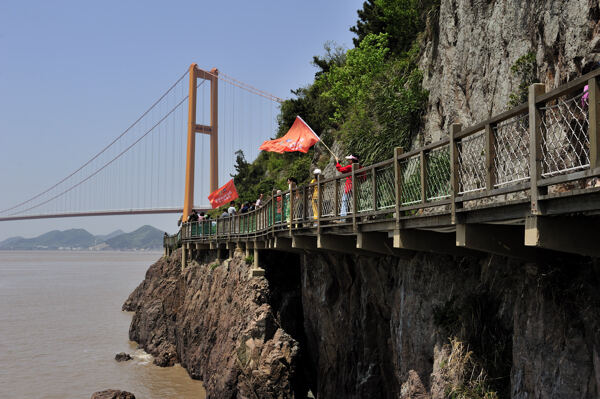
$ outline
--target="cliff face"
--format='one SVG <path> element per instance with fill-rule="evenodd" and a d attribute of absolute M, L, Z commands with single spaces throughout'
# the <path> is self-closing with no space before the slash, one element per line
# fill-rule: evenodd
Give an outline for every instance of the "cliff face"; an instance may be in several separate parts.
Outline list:
<path fill-rule="evenodd" d="M 425 72 L 424 87 L 430 91 L 427 113 L 425 117 L 426 131 L 426 141 L 435 141 L 448 134 L 450 123 L 461 123 L 467 126 L 482 121 L 509 108 L 508 103 L 510 94 L 516 91 L 520 83 L 519 77 L 512 75 L 510 68 L 519 58 L 530 52 L 534 54 L 537 64 L 536 74 L 549 90 L 574 78 L 581 75 L 583 69 L 600 60 L 600 7 L 597 0 L 515 0 L 493 1 L 471 0 L 442 0 L 439 12 L 439 24 L 433 24 L 431 38 L 426 44 L 420 68 Z"/>
<path fill-rule="evenodd" d="M 264 277 L 249 278 L 249 269 L 241 254 L 231 259 L 220 262 L 212 257 L 200 259 L 181 272 L 181 253 L 178 251 L 168 258 L 163 258 L 150 267 L 144 280 L 125 302 L 123 309 L 135 312 L 130 329 L 130 339 L 136 341 L 148 352 L 156 357 L 155 363 L 165 367 L 179 361 L 188 371 L 190 376 L 203 381 L 208 397 L 228 398 L 233 397 L 294 397 L 297 391 L 306 391 L 299 373 L 296 369 L 299 357 L 299 343 L 279 326 L 286 323 L 285 318 L 289 309 L 277 302 L 279 308 L 273 308 L 269 303 L 269 299 L 290 296 L 279 289 L 269 290 L 269 284 Z"/>
<path fill-rule="evenodd" d="M 462 258 L 417 254 L 404 259 L 317 255 L 306 256 L 302 276 L 303 305 L 308 349 L 320 397 L 361 397 L 446 398 L 447 381 L 443 377 L 448 354 L 442 348 L 451 336 L 456 336 L 468 345 L 474 356 L 487 372 L 493 388 L 503 397 L 524 398 L 596 398 L 600 393 L 600 365 L 598 358 L 600 343 L 600 307 L 594 293 L 599 287 L 599 267 L 588 262 L 552 265 L 524 265 L 500 257 Z"/>
<path fill-rule="evenodd" d="M 523 398 L 597 398 L 600 385 L 600 264 L 586 259 L 557 259 L 554 264 L 525 264 L 498 257 L 465 258 L 409 253 L 404 258 L 357 256 L 323 253 L 289 254 L 261 251 L 266 277 L 248 278 L 248 269 L 241 255 L 220 263 L 211 258 L 198 259 L 181 273 L 178 253 L 159 261 L 150 268 L 145 279 L 125 303 L 124 309 L 135 311 L 129 336 L 155 356 L 160 366 L 180 362 L 194 378 L 203 380 L 209 397 L 303 397 L 309 388 L 321 398 L 339 397 L 446 398 L 451 378 L 450 354 L 446 345 L 453 336 L 465 344 L 488 375 L 491 387 L 503 397 Z"/>

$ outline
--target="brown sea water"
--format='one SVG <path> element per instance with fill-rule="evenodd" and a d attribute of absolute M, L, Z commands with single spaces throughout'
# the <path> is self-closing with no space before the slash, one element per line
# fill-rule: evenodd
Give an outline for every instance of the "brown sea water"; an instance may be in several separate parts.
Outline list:
<path fill-rule="evenodd" d="M 162 368 L 152 365 L 152 359 L 128 340 L 128 330 L 132 314 L 119 310 L 129 294 L 141 282 L 148 267 L 160 257 L 161 253 L 125 252 L 62 252 L 40 251 L 24 252 L 0 251 L 0 399 L 19 398 L 89 398 L 93 392 L 111 388 L 133 392 L 137 399 L 182 398 L 205 398 L 201 382 L 192 380 L 182 367 Z M 134 356 L 134 360 L 119 363 L 114 360 L 115 353 L 126 352 Z"/>

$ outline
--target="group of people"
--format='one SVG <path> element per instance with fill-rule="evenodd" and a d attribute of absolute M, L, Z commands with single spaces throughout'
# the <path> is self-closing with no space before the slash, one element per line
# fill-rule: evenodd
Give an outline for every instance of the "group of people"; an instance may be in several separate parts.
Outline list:
<path fill-rule="evenodd" d="M 235 201 L 231 201 L 228 209 L 223 211 L 223 213 L 219 216 L 222 218 L 236 215 L 237 214 L 243 214 L 248 212 L 257 209 L 263 205 L 263 194 L 261 193 L 256 201 L 243 202 L 239 209 L 240 210 L 236 209 Z"/>
<path fill-rule="evenodd" d="M 195 209 L 193 209 L 191 213 L 188 217 L 188 222 L 196 222 L 210 219 L 210 215 L 208 214 L 204 214 L 206 213 L 202 211 L 199 215 Z"/>
<path fill-rule="evenodd" d="M 264 204 L 263 193 L 259 197 L 255 202 L 250 201 L 242 203 L 239 209 L 237 209 L 235 201 L 231 201 L 229 206 L 220 216 L 221 218 L 230 217 L 239 214 L 243 214 L 259 208 Z M 340 212 L 340 216 L 344 217 L 348 214 L 353 185 L 352 176 L 348 176 L 345 181 Z M 341 173 L 348 173 L 352 171 L 353 165 L 355 169 L 361 168 L 358 156 L 353 155 L 349 155 L 344 158 L 349 162 L 346 166 L 342 166 L 338 157 L 335 157 L 336 163 L 336 169 Z M 316 184 L 313 189 L 311 205 L 313 212 L 313 218 L 317 220 L 318 210 L 318 192 L 319 188 Z M 196 210 L 192 210 L 192 212 L 189 216 L 187 222 L 196 222 L 210 219 L 210 215 L 202 211 L 199 215 Z M 309 184 L 315 184 L 322 172 L 318 167 L 313 170 L 313 177 Z M 287 181 L 289 189 L 296 189 L 298 182 L 295 177 L 289 177 Z M 283 214 L 284 210 L 279 208 L 282 206 L 278 204 L 278 213 Z M 277 190 L 277 194 L 281 194 L 281 190 Z M 277 198 L 281 203 L 281 196 Z M 181 217 L 178 224 L 181 225 Z"/>

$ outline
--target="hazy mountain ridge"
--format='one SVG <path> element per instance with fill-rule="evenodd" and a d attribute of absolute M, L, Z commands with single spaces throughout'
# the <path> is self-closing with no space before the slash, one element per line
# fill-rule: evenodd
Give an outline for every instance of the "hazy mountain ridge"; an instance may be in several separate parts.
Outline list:
<path fill-rule="evenodd" d="M 12 237 L 0 242 L 0 250 L 112 250 L 149 250 L 162 248 L 164 232 L 148 225 L 145 225 L 130 233 L 126 233 L 121 230 L 117 230 L 107 235 L 99 235 L 95 236 L 83 229 L 71 229 L 63 231 L 54 230 L 33 238 Z"/>

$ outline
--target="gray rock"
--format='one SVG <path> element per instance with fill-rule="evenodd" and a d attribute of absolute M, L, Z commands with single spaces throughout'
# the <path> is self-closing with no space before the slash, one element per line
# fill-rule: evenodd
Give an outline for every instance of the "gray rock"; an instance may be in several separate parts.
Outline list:
<path fill-rule="evenodd" d="M 590 61 L 600 61 L 599 42 L 600 33 L 598 2 L 585 0 L 558 0 L 552 1 L 530 0 L 481 1 L 465 0 L 442 0 L 440 9 L 439 38 L 425 42 L 420 66 L 424 73 L 424 86 L 430 93 L 427 112 L 425 116 L 425 142 L 435 141 L 447 136 L 451 123 L 461 123 L 465 126 L 470 126 L 508 109 L 509 95 L 516 90 L 520 82 L 512 76 L 510 69 L 518 58 L 530 52 L 536 54 L 539 77 L 549 90 L 580 75 L 582 67 Z"/>
<path fill-rule="evenodd" d="M 91 397 L 91 399 L 135 399 L 135 395 L 129 392 L 125 391 L 109 389 L 110 390 L 105 390 L 94 393 Z"/>
<path fill-rule="evenodd" d="M 119 362 L 128 361 L 132 359 L 132 357 L 128 354 L 124 352 L 122 352 L 115 355 L 115 360 Z"/>

